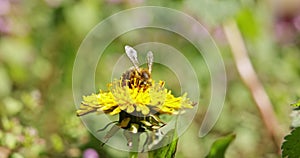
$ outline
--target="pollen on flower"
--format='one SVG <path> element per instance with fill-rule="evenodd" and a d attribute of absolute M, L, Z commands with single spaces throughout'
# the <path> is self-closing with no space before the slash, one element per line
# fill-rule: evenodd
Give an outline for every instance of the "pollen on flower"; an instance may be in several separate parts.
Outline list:
<path fill-rule="evenodd" d="M 80 116 L 92 112 L 97 111 L 101 111 L 107 114 L 114 115 L 118 114 L 122 111 L 129 113 L 139 113 L 146 116 L 152 113 L 167 114 L 177 114 L 184 109 L 189 108 L 193 108 L 194 103 L 189 100 L 185 95 L 178 97 L 173 96 L 170 90 L 164 88 L 164 82 L 162 81 L 155 83 L 155 81 L 152 81 L 152 86 L 146 89 L 139 88 L 133 85 L 129 89 L 129 86 L 121 86 L 121 80 L 117 80 L 108 86 L 108 91 L 104 91 L 100 90 L 100 93 L 94 94 L 88 96 L 84 96 L 82 103 L 76 114 Z"/>

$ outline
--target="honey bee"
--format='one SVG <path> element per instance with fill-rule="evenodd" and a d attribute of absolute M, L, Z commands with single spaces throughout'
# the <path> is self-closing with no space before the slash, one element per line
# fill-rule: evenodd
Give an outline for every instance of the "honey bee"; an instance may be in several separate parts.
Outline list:
<path fill-rule="evenodd" d="M 153 54 L 150 50 L 147 54 L 147 58 L 148 68 L 140 68 L 139 66 L 139 62 L 137 58 L 137 54 L 136 50 L 129 46 L 125 46 L 125 50 L 126 54 L 134 66 L 125 72 L 121 77 L 122 86 L 127 86 L 130 88 L 136 88 L 144 90 L 148 89 L 152 85 L 152 81 L 151 74 L 153 62 Z M 165 125 L 159 118 L 156 112 L 152 112 L 148 115 L 147 116 L 143 115 L 139 112 L 134 112 L 130 114 L 124 111 L 121 111 L 119 117 L 120 128 L 127 129 L 134 133 L 140 132 L 144 132 L 148 130 L 152 131 L 160 128 Z M 129 122 L 123 121 L 127 119 L 125 118 L 131 118 Z M 122 123 L 125 122 L 127 123 Z"/>
<path fill-rule="evenodd" d="M 129 46 L 125 46 L 125 51 L 127 55 L 133 64 L 133 67 L 126 71 L 122 76 L 122 86 L 129 86 L 129 88 L 133 88 L 132 86 L 136 86 L 135 88 L 139 88 L 146 89 L 150 87 L 152 83 L 151 75 L 153 60 L 153 54 L 150 50 L 147 54 L 148 69 L 146 68 L 139 68 L 139 63 L 137 57 L 137 52 L 133 48 Z"/>

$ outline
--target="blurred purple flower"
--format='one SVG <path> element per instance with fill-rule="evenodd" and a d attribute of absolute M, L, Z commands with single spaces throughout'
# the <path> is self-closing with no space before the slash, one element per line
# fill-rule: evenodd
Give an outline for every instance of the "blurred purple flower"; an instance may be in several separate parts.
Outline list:
<path fill-rule="evenodd" d="M 278 17 L 275 23 L 275 31 L 277 39 L 280 43 L 289 43 L 293 42 L 296 36 L 296 31 L 293 25 L 293 18 L 290 16 L 281 16 L 283 17 Z"/>
<path fill-rule="evenodd" d="M 106 0 L 106 2 L 113 4 L 130 3 L 129 4 L 143 3 L 145 1 L 143 0 Z"/>
<path fill-rule="evenodd" d="M 99 156 L 96 150 L 92 149 L 93 148 L 89 148 L 85 150 L 83 154 L 83 158 L 99 158 Z"/>
<path fill-rule="evenodd" d="M 107 0 L 108 3 L 117 4 L 122 3 L 122 0 Z"/>
<path fill-rule="evenodd" d="M 0 17 L 0 35 L 3 34 L 9 34 L 10 30 L 9 23 L 7 22 L 8 20 L 3 17 Z"/>
<path fill-rule="evenodd" d="M 60 6 L 62 4 L 62 0 L 45 0 L 48 5 L 48 6 L 56 8 Z"/>
<path fill-rule="evenodd" d="M 0 0 L 0 15 L 4 15 L 8 13 L 10 10 L 10 4 L 9 0 Z"/>
<path fill-rule="evenodd" d="M 299 30 L 300 32 L 300 14 L 296 16 L 293 20 L 294 25 L 298 32 Z"/>
<path fill-rule="evenodd" d="M 217 43 L 223 45 L 227 44 L 226 37 L 222 28 L 223 27 L 217 27 L 213 30 L 212 34 Z"/>

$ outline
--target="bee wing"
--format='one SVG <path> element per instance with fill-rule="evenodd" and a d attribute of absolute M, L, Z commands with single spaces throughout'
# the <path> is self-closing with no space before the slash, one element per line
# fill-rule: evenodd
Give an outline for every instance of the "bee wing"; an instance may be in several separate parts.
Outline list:
<path fill-rule="evenodd" d="M 137 57 L 137 51 L 131 47 L 127 45 L 125 47 L 125 51 L 127 55 L 133 64 L 136 69 L 138 70 L 140 68 L 138 67 L 139 63 Z"/>
<path fill-rule="evenodd" d="M 153 54 L 150 50 L 147 54 L 147 55 L 148 69 L 151 74 L 152 69 L 153 59 Z"/>

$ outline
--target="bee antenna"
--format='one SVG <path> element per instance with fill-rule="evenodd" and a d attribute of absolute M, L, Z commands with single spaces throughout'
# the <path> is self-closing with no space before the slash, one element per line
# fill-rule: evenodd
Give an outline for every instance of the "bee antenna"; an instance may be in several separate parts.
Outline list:
<path fill-rule="evenodd" d="M 153 62 L 153 54 L 150 50 L 147 54 L 147 55 L 148 69 L 151 74 Z"/>
<path fill-rule="evenodd" d="M 133 48 L 127 45 L 125 47 L 125 51 L 127 55 L 133 64 L 136 70 L 139 70 L 139 66 L 138 68 L 139 63 L 137 57 L 137 51 Z"/>

